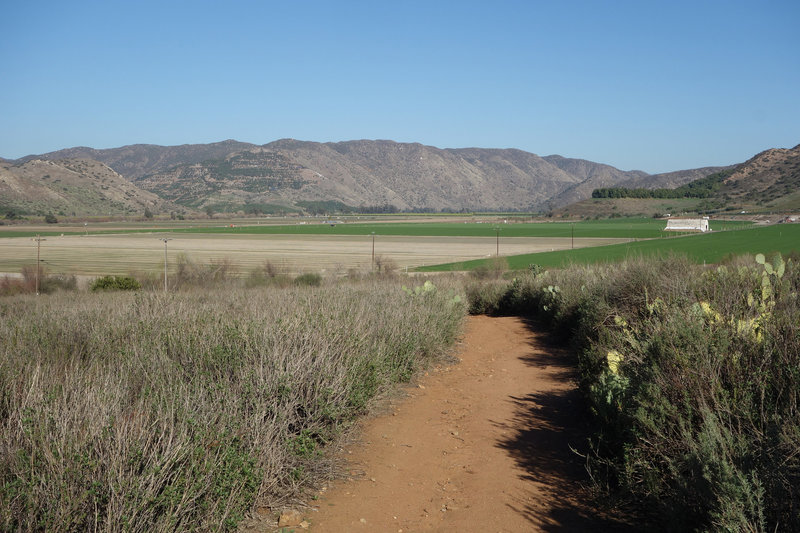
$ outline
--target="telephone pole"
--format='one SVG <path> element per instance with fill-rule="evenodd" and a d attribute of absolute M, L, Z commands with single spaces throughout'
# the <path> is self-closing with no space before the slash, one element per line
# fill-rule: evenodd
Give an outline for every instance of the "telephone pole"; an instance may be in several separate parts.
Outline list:
<path fill-rule="evenodd" d="M 40 279 L 40 251 L 41 241 L 46 240 L 46 239 L 41 238 L 39 234 L 33 239 L 37 244 L 37 256 L 35 284 L 35 291 L 37 296 L 39 295 Z"/>
<path fill-rule="evenodd" d="M 375 265 L 375 232 L 371 232 L 372 240 L 372 268 L 374 271 Z"/>
<path fill-rule="evenodd" d="M 162 238 L 161 241 L 163 241 L 165 246 L 164 251 L 164 292 L 166 293 L 168 292 L 167 269 L 168 264 L 167 261 L 167 242 L 173 239 L 168 238 Z"/>
<path fill-rule="evenodd" d="M 500 227 L 495 227 L 496 237 L 496 256 L 500 257 L 499 256 L 499 239 Z"/>

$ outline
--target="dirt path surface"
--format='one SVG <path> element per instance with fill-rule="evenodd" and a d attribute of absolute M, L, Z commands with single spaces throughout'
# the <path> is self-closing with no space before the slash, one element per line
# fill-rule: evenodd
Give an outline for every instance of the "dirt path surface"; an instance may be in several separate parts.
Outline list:
<path fill-rule="evenodd" d="M 584 503 L 587 499 L 581 485 L 587 476 L 580 457 L 570 451 L 570 445 L 582 448 L 586 433 L 569 357 L 546 343 L 546 338 L 518 318 L 471 317 L 459 352 L 460 364 L 433 369 L 408 396 L 392 405 L 389 413 L 366 422 L 360 443 L 348 450 L 353 477 L 321 492 L 312 510 L 304 512 L 313 533 L 361 531 L 384 532 L 451 531 L 466 532 L 593 531 L 625 530 L 621 525 L 600 517 Z"/>

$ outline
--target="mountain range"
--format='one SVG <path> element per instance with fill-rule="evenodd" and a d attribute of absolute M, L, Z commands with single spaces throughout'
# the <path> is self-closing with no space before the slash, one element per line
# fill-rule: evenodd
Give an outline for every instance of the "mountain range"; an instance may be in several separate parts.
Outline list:
<path fill-rule="evenodd" d="M 208 144 L 162 146 L 141 144 L 109 149 L 77 147 L 0 162 L 0 212 L 12 210 L 22 214 L 42 214 L 54 211 L 84 215 L 141 213 L 146 208 L 155 213 L 195 211 L 199 210 L 271 212 L 307 210 L 310 205 L 370 210 L 376 208 L 405 211 L 546 211 L 589 198 L 594 189 L 605 187 L 676 187 L 729 167 L 709 167 L 652 175 L 639 171 L 623 171 L 608 165 L 555 155 L 541 156 L 520 150 L 471 148 L 443 149 L 415 143 L 369 140 L 323 143 L 284 139 L 261 146 L 232 140 Z"/>

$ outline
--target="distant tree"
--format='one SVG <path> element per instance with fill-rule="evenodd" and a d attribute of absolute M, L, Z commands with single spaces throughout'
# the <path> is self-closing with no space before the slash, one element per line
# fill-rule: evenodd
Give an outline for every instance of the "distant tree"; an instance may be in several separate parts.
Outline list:
<path fill-rule="evenodd" d="M 213 218 L 215 211 L 212 206 L 207 206 L 205 209 L 205 211 L 206 215 L 210 218 Z"/>
<path fill-rule="evenodd" d="M 57 220 L 56 216 L 51 213 L 46 215 L 45 215 L 44 219 L 47 224 L 54 224 L 58 223 L 58 218 Z"/>
<path fill-rule="evenodd" d="M 144 217 L 147 219 L 151 219 L 153 218 L 153 214 L 149 207 L 145 207 L 144 213 Z"/>

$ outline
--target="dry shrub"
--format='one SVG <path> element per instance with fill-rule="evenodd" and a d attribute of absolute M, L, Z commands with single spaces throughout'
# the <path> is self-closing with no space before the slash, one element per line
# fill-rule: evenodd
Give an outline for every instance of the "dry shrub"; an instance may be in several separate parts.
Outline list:
<path fill-rule="evenodd" d="M 262 266 L 251 271 L 245 282 L 245 286 L 250 287 L 276 286 L 281 287 L 285 287 L 290 285 L 292 280 L 287 271 L 284 267 L 279 266 L 272 262 L 267 260 Z"/>
<path fill-rule="evenodd" d="M 37 274 L 36 265 L 24 265 L 21 270 L 21 277 L 15 277 L 5 276 L 0 279 L 0 296 L 5 296 L 36 292 L 36 283 Z M 77 287 L 77 280 L 74 275 L 58 274 L 49 274 L 44 266 L 41 266 L 38 273 L 39 281 L 39 292 L 43 294 L 51 293 L 60 290 L 75 290 Z"/>
<path fill-rule="evenodd" d="M 29 293 L 33 291 L 25 279 L 8 276 L 3 276 L 0 280 L 0 296 L 9 296 L 18 294 Z"/>
<path fill-rule="evenodd" d="M 179 254 L 176 259 L 176 264 L 172 282 L 168 285 L 177 289 L 200 288 L 212 288 L 231 283 L 236 281 L 234 265 L 230 258 L 215 259 L 206 264 L 200 264 L 195 262 L 185 254 Z"/>
<path fill-rule="evenodd" d="M 156 292 L 56 295 L 41 299 L 14 296 L 0 302 L 0 530 L 53 530 L 92 531 L 232 530 L 256 500 L 269 505 L 285 500 L 301 487 L 329 475 L 319 450 L 369 406 L 371 399 L 393 383 L 409 379 L 416 370 L 451 345 L 459 331 L 464 309 L 443 289 L 410 296 L 395 284 L 373 282 L 323 286 L 312 291 L 296 288 L 197 290 L 166 294 Z"/>
<path fill-rule="evenodd" d="M 500 279 L 509 269 L 508 263 L 506 258 L 502 256 L 494 256 L 477 267 L 470 271 L 470 276 L 477 280 L 494 279 Z"/>
<path fill-rule="evenodd" d="M 387 256 L 381 255 L 377 255 L 375 258 L 375 271 L 379 276 L 388 278 L 397 276 L 399 267 L 394 260 Z"/>

